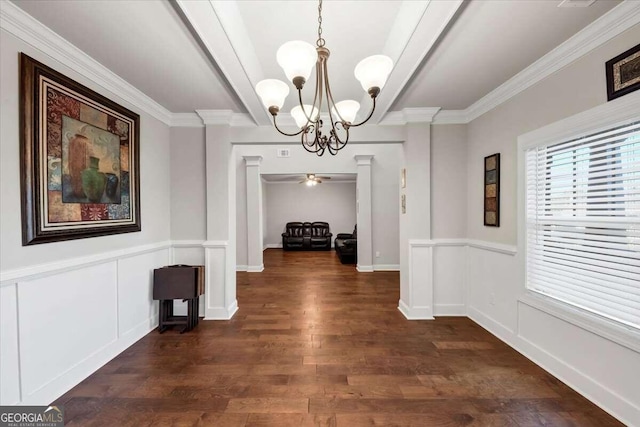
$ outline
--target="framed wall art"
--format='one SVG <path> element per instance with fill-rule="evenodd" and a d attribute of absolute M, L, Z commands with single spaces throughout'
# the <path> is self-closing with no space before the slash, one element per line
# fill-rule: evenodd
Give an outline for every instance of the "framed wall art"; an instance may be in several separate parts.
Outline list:
<path fill-rule="evenodd" d="M 609 101 L 634 91 L 640 89 L 640 44 L 639 44 L 605 63 L 606 72 L 607 88 L 607 99 Z"/>
<path fill-rule="evenodd" d="M 497 153 L 484 158 L 484 225 L 499 227 L 500 223 L 500 219 L 499 215 L 500 211 L 500 154 Z"/>
<path fill-rule="evenodd" d="M 23 245 L 27 245 L 105 235 L 140 231 L 139 124 L 140 120 L 138 115 L 22 53 L 20 63 L 20 122 L 22 229 Z"/>

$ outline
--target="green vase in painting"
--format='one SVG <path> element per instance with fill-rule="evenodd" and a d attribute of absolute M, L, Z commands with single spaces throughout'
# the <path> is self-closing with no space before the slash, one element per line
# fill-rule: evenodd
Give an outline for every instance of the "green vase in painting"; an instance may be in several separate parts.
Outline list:
<path fill-rule="evenodd" d="M 105 173 L 99 172 L 99 158 L 93 157 L 89 157 L 90 164 L 88 168 L 82 171 L 81 175 L 82 181 L 82 188 L 85 195 L 90 202 L 97 203 L 101 201 L 105 189 L 106 181 Z"/>

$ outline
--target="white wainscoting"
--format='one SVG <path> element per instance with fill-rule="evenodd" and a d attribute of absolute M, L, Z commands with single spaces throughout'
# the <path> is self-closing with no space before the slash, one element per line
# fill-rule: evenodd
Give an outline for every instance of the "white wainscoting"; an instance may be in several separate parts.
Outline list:
<path fill-rule="evenodd" d="M 152 269 L 169 264 L 171 260 L 170 241 L 93 256 L 17 270 L 3 272 L 0 293 L 0 374 L 1 378 L 0 405 L 42 405 L 49 404 L 157 326 L 157 304 L 152 299 Z"/>
<path fill-rule="evenodd" d="M 467 304 L 468 316 L 512 347 L 533 361 L 627 425 L 640 427 L 640 394 L 637 389 L 640 382 L 640 353 L 626 346 L 621 345 L 566 320 L 533 306 L 520 299 L 523 287 L 521 275 L 518 269 L 519 261 L 513 248 L 476 241 L 467 247 Z"/>

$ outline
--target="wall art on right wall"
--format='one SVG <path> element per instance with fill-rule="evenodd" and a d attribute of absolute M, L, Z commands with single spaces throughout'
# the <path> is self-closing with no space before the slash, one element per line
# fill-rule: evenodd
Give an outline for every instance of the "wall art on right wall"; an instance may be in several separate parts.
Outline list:
<path fill-rule="evenodd" d="M 625 52 L 606 62 L 607 97 L 608 101 L 627 94 L 636 90 L 640 89 L 640 43 Z"/>
<path fill-rule="evenodd" d="M 484 158 L 484 226 L 490 226 L 499 227 L 500 197 L 500 154 L 497 153 Z"/>

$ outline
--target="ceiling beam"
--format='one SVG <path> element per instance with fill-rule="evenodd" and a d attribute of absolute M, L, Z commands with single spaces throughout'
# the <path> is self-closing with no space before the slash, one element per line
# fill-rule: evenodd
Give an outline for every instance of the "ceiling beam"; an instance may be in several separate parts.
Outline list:
<path fill-rule="evenodd" d="M 226 78 L 229 84 L 247 110 L 252 120 L 259 125 L 269 125 L 270 117 L 262 105 L 254 89 L 254 84 L 263 78 L 263 73 L 256 54 L 235 1 L 229 1 L 215 2 L 211 0 L 203 1 L 176 0 L 177 5 L 191 26 L 194 33 Z"/>
<path fill-rule="evenodd" d="M 409 83 L 416 72 L 448 26 L 464 2 L 463 0 L 451 0 L 449 1 L 404 1 L 387 40 L 383 53 L 391 57 L 395 65 L 393 70 L 377 102 L 376 110 L 371 120 L 375 123 L 379 123 Z M 363 105 L 368 105 L 368 95 L 363 101 Z"/>

